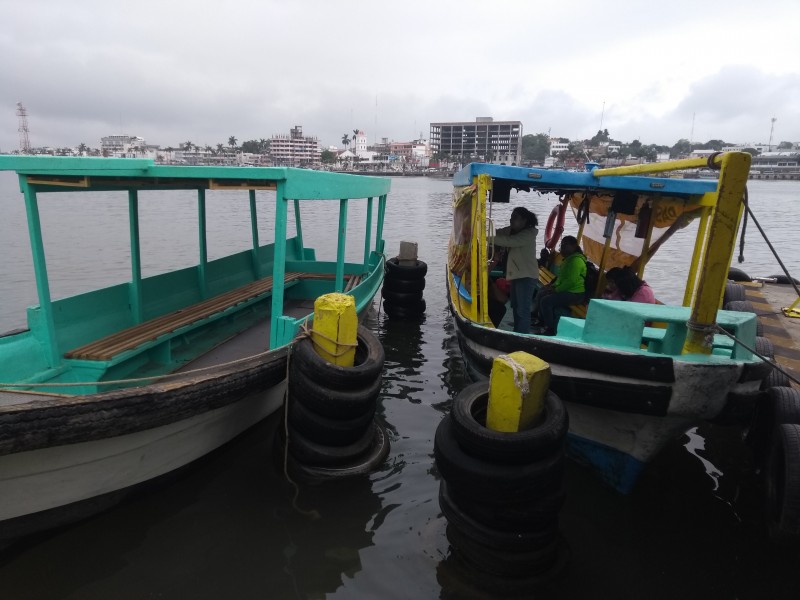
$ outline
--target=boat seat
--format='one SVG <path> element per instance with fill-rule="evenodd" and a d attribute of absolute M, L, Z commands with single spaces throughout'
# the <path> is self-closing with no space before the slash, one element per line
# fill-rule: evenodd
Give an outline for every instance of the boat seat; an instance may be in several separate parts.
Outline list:
<path fill-rule="evenodd" d="M 571 315 L 581 319 L 585 319 L 587 312 L 587 303 L 573 304 L 569 307 Z M 539 266 L 539 280 L 542 284 L 547 285 L 557 276 L 544 266 Z"/>
<path fill-rule="evenodd" d="M 124 352 L 135 349 L 143 344 L 154 341 L 178 330 L 212 318 L 221 316 L 225 312 L 244 303 L 252 303 L 269 294 L 273 287 L 273 278 L 269 276 L 170 313 L 149 320 L 129 328 L 114 333 L 64 353 L 65 357 L 71 359 L 107 361 Z M 301 280 L 316 279 L 334 279 L 335 275 L 328 273 L 312 273 L 290 272 L 284 275 L 284 285 L 289 286 Z M 345 292 L 350 291 L 360 280 L 360 275 L 346 276 L 346 285 Z"/>

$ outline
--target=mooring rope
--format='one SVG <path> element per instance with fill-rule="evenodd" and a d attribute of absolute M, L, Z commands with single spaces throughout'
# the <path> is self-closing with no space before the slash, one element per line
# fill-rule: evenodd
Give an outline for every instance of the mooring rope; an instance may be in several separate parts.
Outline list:
<path fill-rule="evenodd" d="M 526 369 L 518 362 L 508 355 L 499 355 L 497 359 L 505 360 L 511 368 L 513 373 L 515 386 L 518 388 L 523 396 L 527 395 L 529 391 L 529 387 Z M 491 372 L 490 374 L 490 387 L 491 385 Z"/>

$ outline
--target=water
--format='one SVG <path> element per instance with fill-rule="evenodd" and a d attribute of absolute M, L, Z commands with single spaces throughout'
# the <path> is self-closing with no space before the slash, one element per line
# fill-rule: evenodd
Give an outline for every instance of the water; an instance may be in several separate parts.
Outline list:
<path fill-rule="evenodd" d="M 389 428 L 393 448 L 384 467 L 367 479 L 330 485 L 301 486 L 294 508 L 294 492 L 273 464 L 270 441 L 277 419 L 268 420 L 167 482 L 91 519 L 28 540 L 0 555 L 0 588 L 5 599 L 238 598 L 380 598 L 503 598 L 471 589 L 454 569 L 437 500 L 438 480 L 432 456 L 433 435 L 453 396 L 468 383 L 444 298 L 442 273 L 450 223 L 450 184 L 446 181 L 399 177 L 393 181 L 385 235 L 389 254 L 396 252 L 402 239 L 418 241 L 420 257 L 428 263 L 426 317 L 419 323 L 393 323 L 376 311 L 367 322 L 384 344 L 387 358 L 379 414 Z M 673 442 L 650 467 L 631 497 L 619 497 L 580 467 L 569 464 L 566 478 L 568 497 L 559 522 L 572 554 L 565 577 L 528 596 L 540 598 L 795 598 L 800 592 L 799 552 L 770 545 L 763 526 L 761 489 L 749 452 L 733 429 L 704 426 Z M 60 195 L 43 201 L 43 226 L 56 242 L 46 247 L 55 298 L 92 286 L 114 284 L 128 279 L 127 227 L 113 222 L 128 211 L 124 196 L 110 205 Z M 0 236 L 4 251 L 0 269 L 0 331 L 23 325 L 23 307 L 36 302 L 21 202 L 10 202 L 8 191 L 16 186 L 14 178 L 0 172 Z M 159 260 L 171 268 L 196 262 L 194 196 L 189 193 L 169 205 L 156 196 L 142 200 L 142 236 L 149 249 L 144 258 L 146 274 L 156 273 Z M 751 206 L 793 274 L 800 273 L 795 205 L 800 198 L 798 182 L 750 182 Z M 210 250 L 212 258 L 249 245 L 246 203 L 234 210 L 221 199 L 209 198 Z M 678 299 L 683 294 L 670 276 L 683 257 L 672 249 L 657 258 L 645 276 L 661 298 Z M 752 275 L 771 275 L 780 271 L 751 223 L 742 268 Z M 304 237 L 331 256 L 336 254 L 330 237 L 321 235 L 337 210 L 316 204 Z M 354 226 L 348 237 L 348 257 L 356 259 L 363 253 L 363 238 Z M 514 206 L 529 194 L 520 193 L 509 205 L 493 206 L 495 221 L 505 224 Z M 533 208 L 544 220 L 555 200 L 533 196 Z M 103 245 L 107 270 L 98 271 L 92 243 Z M 271 214 L 260 214 L 262 241 L 270 240 Z M 165 254 L 170 236 L 185 243 L 183 253 Z M 352 208 L 350 218 L 363 223 L 363 212 Z M 312 519 L 300 511 L 316 510 L 320 518 Z"/>

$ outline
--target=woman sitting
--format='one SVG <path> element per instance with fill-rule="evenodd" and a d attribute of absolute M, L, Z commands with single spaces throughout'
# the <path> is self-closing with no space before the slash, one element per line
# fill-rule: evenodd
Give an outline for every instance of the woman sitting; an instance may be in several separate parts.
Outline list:
<path fill-rule="evenodd" d="M 607 271 L 605 275 L 606 279 L 606 287 L 602 297 L 606 299 L 646 303 L 656 303 L 655 295 L 652 289 L 645 281 L 641 280 L 631 268 L 627 267 L 615 267 Z"/>

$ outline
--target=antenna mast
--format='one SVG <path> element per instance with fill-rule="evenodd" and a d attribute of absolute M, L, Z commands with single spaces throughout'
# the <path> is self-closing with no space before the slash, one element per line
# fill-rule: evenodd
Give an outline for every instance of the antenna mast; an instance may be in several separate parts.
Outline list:
<path fill-rule="evenodd" d="M 771 145 L 773 137 L 774 125 L 777 119 L 776 117 L 772 117 L 771 120 L 771 126 L 769 139 L 768 146 L 768 151 L 772 152 L 771 151 Z"/>
<path fill-rule="evenodd" d="M 19 149 L 22 154 L 30 154 L 31 150 L 29 138 L 29 130 L 27 120 L 27 111 L 21 103 L 17 103 L 17 108 L 16 113 L 19 119 Z"/>

